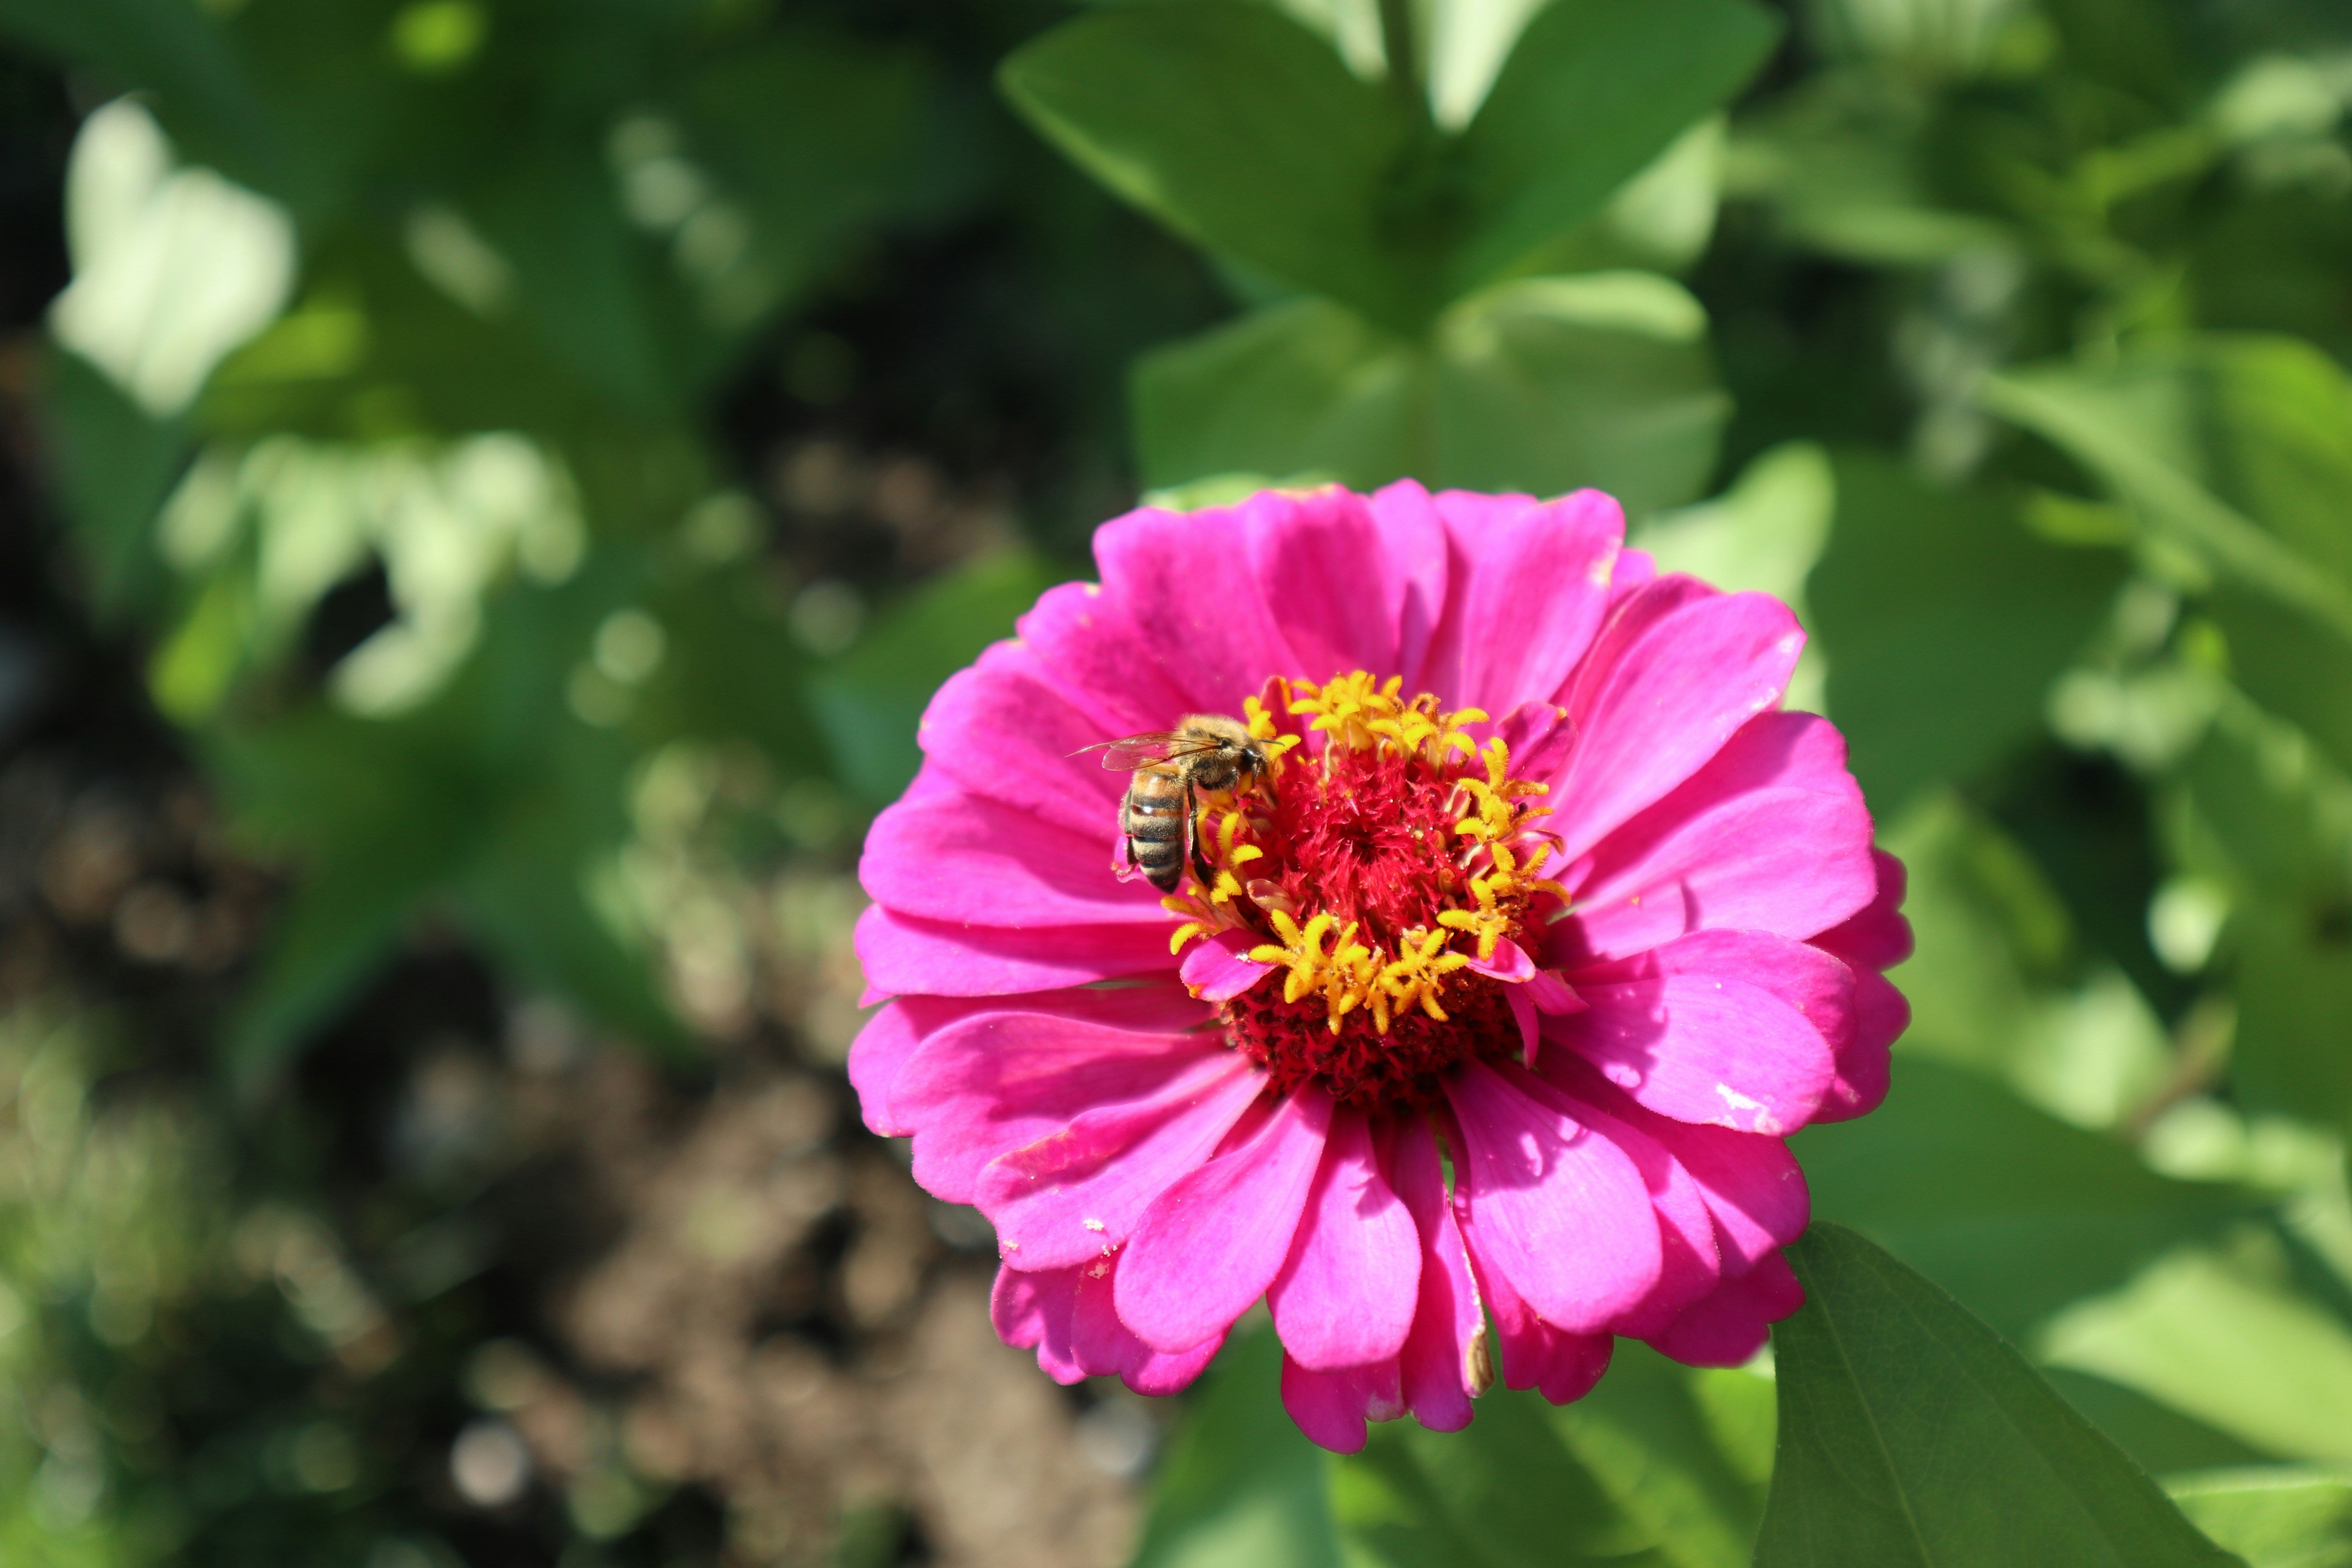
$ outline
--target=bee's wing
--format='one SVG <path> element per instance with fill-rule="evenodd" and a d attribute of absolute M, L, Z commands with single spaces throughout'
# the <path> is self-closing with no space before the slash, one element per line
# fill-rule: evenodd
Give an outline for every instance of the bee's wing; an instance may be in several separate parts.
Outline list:
<path fill-rule="evenodd" d="M 1097 751 L 1103 753 L 1102 767 L 1114 771 L 1134 771 L 1179 757 L 1216 750 L 1222 742 L 1172 732 L 1148 732 L 1085 747 L 1072 756 Z"/>

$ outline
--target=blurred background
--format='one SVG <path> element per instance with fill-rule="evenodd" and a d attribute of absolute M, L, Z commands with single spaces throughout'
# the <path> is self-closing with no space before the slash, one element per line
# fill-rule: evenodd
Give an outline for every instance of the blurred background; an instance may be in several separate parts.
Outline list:
<path fill-rule="evenodd" d="M 1843 725 L 1886 842 L 1912 866 L 1914 1023 L 1884 1112 L 1800 1139 L 1822 1213 L 1864 1229 L 2026 1348 L 2064 1394 L 2257 1568 L 2352 1564 L 2352 15 L 2334 0 L 0 0 L 0 1559 L 35 1564 L 615 1565 L 1176 1563 L 1740 1564 L 1770 1462 L 1769 1367 L 1691 1375 L 1636 1358 L 1570 1413 L 1496 1398 L 1451 1448 L 1392 1431 L 1343 1466 L 1290 1448 L 1264 1365 L 1184 1405 L 1047 1381 L 988 1328 L 989 1228 L 914 1188 L 902 1150 L 863 1131 L 840 1067 L 859 1024 L 855 860 L 866 821 L 912 776 L 922 704 L 1048 584 L 1087 574 L 1089 530 L 1149 493 L 1187 506 L 1286 479 L 1615 492 L 1665 564 L 1796 602 L 1815 636 L 1792 699 Z M 1706 1474 L 1706 1526 L 1622 1458 L 1670 1407 Z M 1537 1519 L 1411 1500 L 1489 1460 L 1551 1501 Z"/>

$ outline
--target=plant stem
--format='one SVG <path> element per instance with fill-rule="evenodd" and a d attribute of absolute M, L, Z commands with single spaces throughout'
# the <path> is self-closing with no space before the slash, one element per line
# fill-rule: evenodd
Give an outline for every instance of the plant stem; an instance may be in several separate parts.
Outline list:
<path fill-rule="evenodd" d="M 1414 0 L 1378 0 L 1382 42 L 1390 88 L 1419 118 L 1426 116 L 1426 100 L 1415 36 Z"/>

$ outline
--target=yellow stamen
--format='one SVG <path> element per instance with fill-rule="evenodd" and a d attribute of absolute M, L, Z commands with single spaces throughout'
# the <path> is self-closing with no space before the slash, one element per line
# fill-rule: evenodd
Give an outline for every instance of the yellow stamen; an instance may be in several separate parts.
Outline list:
<path fill-rule="evenodd" d="M 1561 884 L 1538 876 L 1554 848 L 1530 834 L 1529 823 L 1550 811 L 1529 799 L 1549 793 L 1545 785 L 1511 777 L 1509 747 L 1499 736 L 1478 745 L 1466 728 L 1488 718 L 1479 710 L 1444 710 L 1428 692 L 1403 699 L 1401 676 L 1380 680 L 1359 669 L 1323 682 L 1280 679 L 1244 703 L 1248 731 L 1276 762 L 1304 738 L 1281 730 L 1280 711 L 1306 719 L 1306 731 L 1323 735 L 1327 753 L 1372 753 L 1427 773 L 1433 788 L 1452 788 L 1464 873 L 1434 922 L 1390 936 L 1325 910 L 1299 910 L 1285 880 L 1245 875 L 1244 868 L 1283 875 L 1267 801 L 1279 795 L 1204 795 L 1193 827 L 1206 887 L 1190 871 L 1181 894 L 1162 902 L 1180 921 L 1171 948 L 1235 929 L 1276 935 L 1250 948 L 1250 959 L 1283 969 L 1282 998 L 1287 1005 L 1319 997 L 1334 1034 L 1349 1013 L 1362 1008 L 1381 1035 L 1415 1008 L 1434 1023 L 1450 1021 L 1444 1001 L 1454 974 L 1474 963 L 1491 963 L 1502 942 L 1525 927 L 1532 900 L 1546 894 L 1567 900 Z"/>

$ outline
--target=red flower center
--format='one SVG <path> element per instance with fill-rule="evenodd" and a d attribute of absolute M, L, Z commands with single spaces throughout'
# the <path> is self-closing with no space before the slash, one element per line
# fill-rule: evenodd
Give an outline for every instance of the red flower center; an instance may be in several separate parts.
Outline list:
<path fill-rule="evenodd" d="M 1544 788 L 1508 777 L 1508 749 L 1498 737 L 1479 747 L 1465 727 L 1486 718 L 1475 709 L 1444 713 L 1431 695 L 1401 700 L 1399 679 L 1381 684 L 1359 670 L 1325 683 L 1269 681 L 1265 699 L 1249 701 L 1250 729 L 1276 757 L 1264 782 L 1238 798 L 1213 797 L 1198 819 L 1200 847 L 1212 883 L 1192 882 L 1167 905 L 1188 918 L 1174 944 L 1230 930 L 1258 936 L 1248 956 L 1276 970 L 1223 1006 L 1231 1043 L 1265 1068 L 1281 1092 L 1312 1081 L 1346 1104 L 1365 1109 L 1427 1104 L 1438 1097 L 1444 1072 L 1469 1058 L 1518 1055 L 1522 1040 L 1504 984 L 1481 970 L 1515 962 L 1502 945 L 1517 942 L 1537 900 L 1561 899 L 1561 889 L 1538 876 L 1553 846 L 1531 825 L 1548 810 L 1532 803 Z M 1305 731 L 1277 722 L 1276 712 L 1307 718 Z"/>

